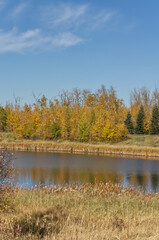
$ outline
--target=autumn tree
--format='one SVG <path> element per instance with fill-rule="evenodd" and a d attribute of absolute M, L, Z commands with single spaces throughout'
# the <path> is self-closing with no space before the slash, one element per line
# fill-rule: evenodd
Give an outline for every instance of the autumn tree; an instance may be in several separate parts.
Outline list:
<path fill-rule="evenodd" d="M 48 101 L 48 100 L 44 95 L 41 97 L 35 97 L 35 102 L 31 105 L 25 104 L 23 107 L 16 103 L 15 105 L 11 104 L 6 106 L 5 109 L 7 118 L 6 121 L 6 130 L 14 133 L 15 138 L 22 139 L 22 138 L 29 139 L 46 139 L 57 138 L 73 140 L 87 141 L 91 140 L 96 141 L 117 141 L 122 139 L 127 135 L 127 130 L 124 124 L 124 121 L 126 117 L 127 110 L 122 100 L 118 98 L 116 92 L 112 87 L 108 89 L 104 86 L 101 86 L 101 88 L 94 92 L 87 90 L 73 89 L 73 92 L 62 91 L 56 99 Z"/>

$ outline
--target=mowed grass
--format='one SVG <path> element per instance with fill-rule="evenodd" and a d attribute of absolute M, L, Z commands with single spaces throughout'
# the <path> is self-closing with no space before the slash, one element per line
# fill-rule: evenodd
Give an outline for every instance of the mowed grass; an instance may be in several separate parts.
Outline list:
<path fill-rule="evenodd" d="M 45 187 L 40 189 L 16 189 L 13 198 L 13 205 L 8 212 L 2 212 L 0 222 L 0 239 L 37 239 L 82 240 L 123 239 L 138 239 L 142 240 L 153 239 L 159 239 L 159 194 L 145 194 L 132 188 L 123 188 L 119 185 L 114 185 L 110 183 L 104 184 L 102 183 L 93 185 L 87 184 L 80 186 L 51 187 L 49 188 Z"/>

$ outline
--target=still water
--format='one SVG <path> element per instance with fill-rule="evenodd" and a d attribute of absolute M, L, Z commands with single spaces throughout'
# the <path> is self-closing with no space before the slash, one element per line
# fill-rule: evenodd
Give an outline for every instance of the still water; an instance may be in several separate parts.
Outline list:
<path fill-rule="evenodd" d="M 148 190 L 155 191 L 159 192 L 159 161 L 155 160 L 150 160 L 136 159 L 117 157 L 113 157 L 102 155 L 92 155 L 61 153 L 30 152 L 15 152 L 16 158 L 14 164 L 16 175 L 16 182 L 21 185 L 29 187 L 41 184 L 48 185 L 60 184 L 67 183 L 71 184 L 78 183 L 78 184 L 92 182 L 90 183 L 101 182 L 106 182 L 110 181 L 114 183 L 120 183 L 125 186 L 132 185 L 136 187 L 143 187 Z"/>

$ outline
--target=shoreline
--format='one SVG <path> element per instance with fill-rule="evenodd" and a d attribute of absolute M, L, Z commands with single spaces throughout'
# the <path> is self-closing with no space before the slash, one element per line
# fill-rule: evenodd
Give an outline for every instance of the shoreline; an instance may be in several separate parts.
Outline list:
<path fill-rule="evenodd" d="M 29 140 L 24 142 L 23 141 L 19 142 L 13 141 L 15 142 L 0 142 L 0 147 L 1 151 L 3 149 L 15 151 L 27 151 L 48 152 L 61 152 L 77 154 L 93 154 L 112 155 L 116 156 L 127 157 L 126 156 L 134 158 L 138 157 L 149 158 L 155 158 L 155 160 L 159 160 L 159 147 L 140 147 L 131 145 L 127 146 L 126 145 L 106 144 L 93 144 L 89 143 L 69 142 L 58 142 L 42 141 L 44 142 L 30 141 Z"/>

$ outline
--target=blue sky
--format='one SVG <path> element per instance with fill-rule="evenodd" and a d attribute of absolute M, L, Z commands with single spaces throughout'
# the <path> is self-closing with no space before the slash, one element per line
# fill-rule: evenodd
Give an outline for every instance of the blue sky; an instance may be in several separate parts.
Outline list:
<path fill-rule="evenodd" d="M 20 97 L 22 105 L 25 102 L 31 103 L 34 100 L 33 93 L 37 96 L 44 94 L 49 98 L 55 98 L 62 89 L 71 90 L 76 87 L 83 89 L 89 89 L 93 91 L 97 89 L 103 84 L 108 88 L 112 85 L 116 90 L 120 98 L 124 99 L 125 103 L 128 104 L 131 90 L 145 86 L 151 90 L 159 86 L 159 0 L 135 0 L 131 1 L 125 0 L 93 0 L 89 1 L 33 0 L 0 0 L 0 81 L 1 85 L 0 104 L 4 105 L 8 101 L 13 102 L 15 98 Z"/>

